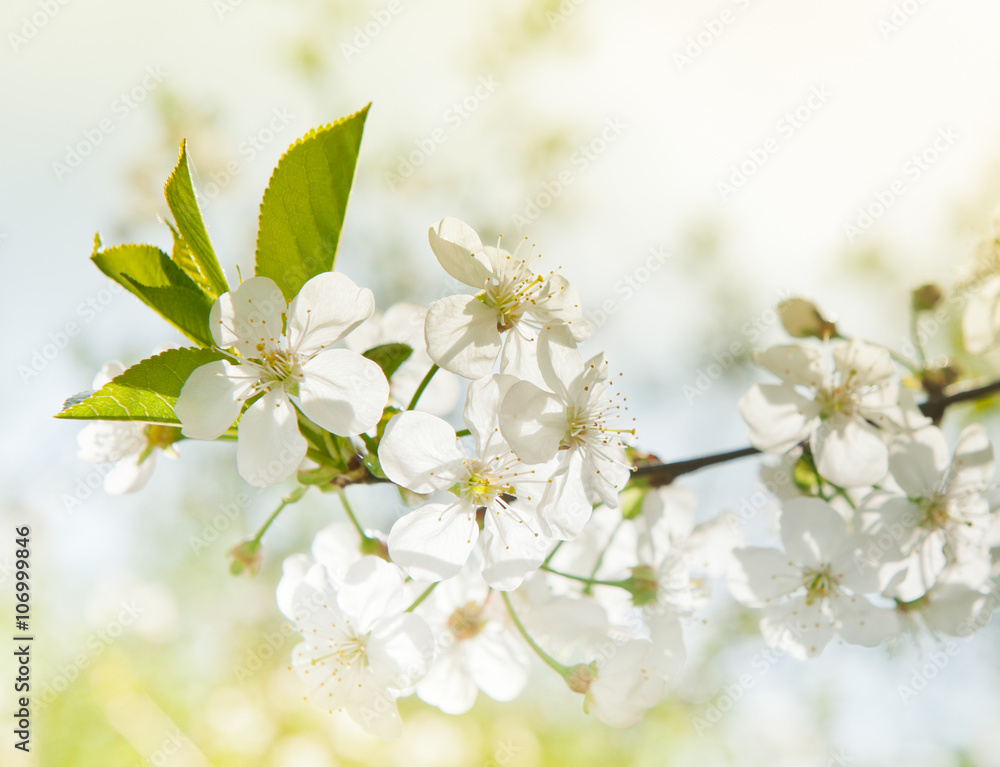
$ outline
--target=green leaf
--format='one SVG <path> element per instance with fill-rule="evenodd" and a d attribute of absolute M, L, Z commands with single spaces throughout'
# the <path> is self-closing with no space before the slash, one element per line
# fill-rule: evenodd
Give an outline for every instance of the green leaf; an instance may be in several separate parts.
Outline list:
<path fill-rule="evenodd" d="M 128 244 L 100 251 L 99 239 L 92 259 L 102 272 L 137 296 L 192 340 L 203 346 L 211 346 L 213 342 L 209 322 L 209 316 L 214 300 L 197 286 L 190 276 L 163 251 L 151 245 Z"/>
<path fill-rule="evenodd" d="M 229 290 L 228 285 L 208 237 L 194 191 L 187 157 L 186 140 L 181 142 L 179 161 L 164 187 L 166 200 L 176 222 L 175 237 L 175 257 L 179 254 L 176 245 L 178 232 L 186 246 L 177 262 L 188 275 L 214 299 Z"/>
<path fill-rule="evenodd" d="M 375 347 L 364 352 L 363 356 L 373 361 L 380 366 L 388 380 L 393 374 L 411 355 L 413 350 L 410 346 L 400 343 L 390 343 Z"/>
<path fill-rule="evenodd" d="M 335 123 L 312 131 L 292 145 L 279 161 L 261 202 L 256 253 L 256 275 L 268 277 L 278 284 L 289 302 L 309 278 L 333 268 L 360 145 L 364 123 L 368 110 L 368 105 L 360 111 Z"/>
<path fill-rule="evenodd" d="M 98 391 L 70 398 L 56 417 L 68 419 L 141 421 L 176 425 L 180 423 L 174 414 L 173 407 L 184 383 L 193 370 L 203 365 L 225 358 L 221 353 L 209 349 L 181 348 L 166 351 L 132 366 Z"/>

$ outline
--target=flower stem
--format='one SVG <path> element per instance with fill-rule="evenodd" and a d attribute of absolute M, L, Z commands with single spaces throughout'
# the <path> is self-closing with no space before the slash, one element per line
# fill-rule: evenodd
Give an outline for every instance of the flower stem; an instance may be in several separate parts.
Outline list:
<path fill-rule="evenodd" d="M 565 541 L 559 540 L 552 549 L 547 556 L 540 567 L 546 568 L 551 560 L 553 558 Z"/>
<path fill-rule="evenodd" d="M 918 312 L 911 309 L 910 316 L 910 334 L 922 368 L 926 366 L 926 354 L 921 340 L 919 336 L 918 317 Z"/>
<path fill-rule="evenodd" d="M 433 364 L 419 385 L 412 398 L 407 408 L 408 411 L 414 409 L 418 403 L 421 396 L 435 374 L 439 370 L 439 366 L 437 364 Z"/>
<path fill-rule="evenodd" d="M 612 531 L 605 545 L 600 552 L 597 558 L 590 574 L 590 578 L 593 579 L 601 566 L 606 553 L 614 540 L 624 521 L 623 517 L 616 525 Z M 591 592 L 591 583 L 584 588 L 584 593 L 589 595 Z"/>
<path fill-rule="evenodd" d="M 283 498 L 281 502 L 250 541 L 252 543 L 259 543 L 263 536 L 274 521 L 287 505 L 293 504 L 299 501 L 304 495 L 309 487 L 305 485 L 300 485 Z"/>
<path fill-rule="evenodd" d="M 412 612 L 417 607 L 431 594 L 438 584 L 440 582 L 434 582 L 414 600 L 414 602 L 407 607 L 404 612 Z"/>
<path fill-rule="evenodd" d="M 629 590 L 628 581 L 624 580 L 612 581 L 596 579 L 589 577 L 579 576 L 555 570 L 543 564 L 540 569 L 555 575 L 570 579 L 587 584 L 588 586 L 599 585 L 618 587 Z"/>
<path fill-rule="evenodd" d="M 531 637 L 521 622 L 514 609 L 507 592 L 502 591 L 501 594 L 513 622 L 521 635 L 536 654 L 548 665 L 565 680 L 571 669 L 570 667 L 560 663 L 544 651 Z"/>
<path fill-rule="evenodd" d="M 358 520 L 351 505 L 346 497 L 346 493 L 343 488 L 338 488 L 338 493 L 345 512 L 349 519 L 355 527 L 362 539 L 362 544 L 366 541 L 372 539 L 365 532 Z"/>

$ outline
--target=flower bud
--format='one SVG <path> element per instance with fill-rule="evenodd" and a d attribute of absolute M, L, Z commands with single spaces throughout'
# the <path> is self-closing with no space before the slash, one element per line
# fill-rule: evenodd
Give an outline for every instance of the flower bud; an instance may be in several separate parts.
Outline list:
<path fill-rule="evenodd" d="M 631 594 L 634 606 L 641 606 L 653 603 L 657 600 L 659 582 L 656 571 L 651 567 L 643 565 L 632 568 L 631 576 L 624 584 Z"/>
<path fill-rule="evenodd" d="M 790 336 L 798 338 L 816 337 L 822 339 L 836 337 L 838 333 L 835 324 L 824 318 L 812 302 L 799 298 L 791 298 L 779 304 L 778 309 L 783 327 Z"/>
<path fill-rule="evenodd" d="M 568 673 L 565 680 L 569 688 L 574 692 L 582 694 L 586 694 L 589 690 L 592 683 L 597 678 L 597 673 L 596 666 L 592 664 L 585 664 L 581 663 L 572 667 Z"/>
<path fill-rule="evenodd" d="M 263 558 L 263 552 L 259 539 L 246 540 L 234 547 L 228 552 L 230 573 L 235 576 L 244 575 L 254 576 L 259 573 Z"/>
<path fill-rule="evenodd" d="M 911 297 L 912 307 L 915 312 L 930 311 L 934 309 L 940 302 L 943 296 L 942 290 L 937 286 L 933 284 L 926 284 L 913 291 Z"/>

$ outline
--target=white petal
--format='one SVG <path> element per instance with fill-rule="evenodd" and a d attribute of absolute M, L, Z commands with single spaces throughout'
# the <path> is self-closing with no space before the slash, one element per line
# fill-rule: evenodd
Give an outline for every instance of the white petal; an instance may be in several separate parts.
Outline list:
<path fill-rule="evenodd" d="M 466 713 L 473 705 L 478 694 L 477 686 L 471 677 L 469 668 L 464 659 L 465 643 L 454 643 L 436 659 L 427 674 L 420 682 L 417 688 L 417 694 L 420 699 L 429 704 L 437 707 L 444 713 L 451 715 L 460 715 Z"/>
<path fill-rule="evenodd" d="M 988 622 L 995 600 L 963 584 L 949 584 L 936 587 L 923 614 L 926 623 L 931 630 L 952 636 L 967 637 L 984 627 Z"/>
<path fill-rule="evenodd" d="M 982 493 L 991 483 L 995 473 L 994 452 L 990 440 L 981 424 L 969 424 L 961 433 L 947 481 L 947 492 L 949 496 L 959 496 Z"/>
<path fill-rule="evenodd" d="M 78 434 L 78 458 L 89 463 L 112 463 L 120 461 L 130 455 L 137 456 L 146 448 L 148 442 L 145 430 L 146 424 L 135 422 L 97 421 L 86 425 Z"/>
<path fill-rule="evenodd" d="M 288 308 L 287 334 L 290 348 L 306 356 L 310 356 L 337 342 L 373 314 L 375 304 L 373 294 L 369 289 L 358 287 L 351 279 L 339 272 L 326 272 L 315 276 L 305 283 Z"/>
<path fill-rule="evenodd" d="M 962 325 L 966 348 L 973 354 L 980 354 L 988 350 L 995 344 L 1000 320 L 1000 277 L 993 277 L 985 283 L 983 287 L 972 295 L 964 313 Z"/>
<path fill-rule="evenodd" d="M 879 432 L 860 418 L 833 418 L 822 422 L 812 437 L 811 443 L 818 473 L 834 484 L 846 488 L 855 488 L 873 485 L 883 479 L 888 470 L 888 449 Z"/>
<path fill-rule="evenodd" d="M 567 406 L 553 394 L 544 391 L 528 381 L 520 381 L 512 386 L 507 393 L 500 408 L 499 422 L 501 431 L 518 457 L 529 463 L 543 463 L 554 457 L 563 438 L 568 433 Z"/>
<path fill-rule="evenodd" d="M 511 376 L 496 374 L 471 382 L 468 387 L 466 401 L 463 411 L 463 419 L 473 436 L 479 456 L 493 455 L 499 452 L 508 452 L 509 448 L 499 431 L 498 416 L 498 409 L 508 390 L 517 380 Z"/>
<path fill-rule="evenodd" d="M 817 388 L 822 384 L 824 373 L 819 350 L 814 347 L 798 344 L 774 346 L 764 351 L 757 350 L 753 354 L 753 361 L 778 377 L 784 382 L 791 384 Z"/>
<path fill-rule="evenodd" d="M 783 553 L 776 549 L 756 547 L 734 549 L 733 554 L 734 562 L 728 573 L 727 581 L 730 591 L 735 599 L 749 606 L 762 606 L 802 588 L 804 580 L 802 570 Z"/>
<path fill-rule="evenodd" d="M 538 533 L 528 512 L 515 504 L 510 512 L 491 507 L 487 508 L 483 539 L 484 555 L 483 577 L 492 588 L 508 591 L 518 588 L 527 574 L 537 569 L 544 559 L 550 546 L 550 540 Z"/>
<path fill-rule="evenodd" d="M 441 265 L 447 273 L 463 284 L 482 290 L 491 276 L 492 272 L 489 262 L 483 252 L 483 245 L 479 237 L 473 229 L 457 219 L 445 217 L 436 226 L 429 229 L 428 235 L 431 248 Z"/>
<path fill-rule="evenodd" d="M 887 349 L 856 339 L 834 342 L 833 358 L 843 381 L 850 379 L 862 385 L 880 385 L 895 375 L 895 366 Z"/>
<path fill-rule="evenodd" d="M 931 426 L 911 433 L 897 435 L 890 444 L 889 466 L 893 477 L 909 497 L 929 497 L 938 487 L 947 467 L 950 458 L 947 441 L 939 428 Z"/>
<path fill-rule="evenodd" d="M 352 695 L 352 700 L 344 707 L 350 717 L 365 730 L 383 741 L 397 740 L 402 735 L 402 722 L 395 699 L 383 688 L 376 684 L 369 673 L 363 673 L 360 678 Z"/>
<path fill-rule="evenodd" d="M 769 646 L 787 650 L 792 656 L 802 660 L 818 656 L 833 637 L 833 621 L 823 606 L 823 600 L 818 600 L 809 606 L 804 596 L 791 599 L 788 603 L 768 608 L 760 624 L 762 635 Z"/>
<path fill-rule="evenodd" d="M 225 361 L 217 361 L 196 368 L 185 381 L 174 407 L 175 414 L 181 422 L 184 436 L 197 439 L 214 440 L 224 433 L 239 416 L 244 402 L 249 396 L 257 378 L 248 367 L 231 364 Z"/>
<path fill-rule="evenodd" d="M 546 385 L 568 403 L 572 399 L 568 386 L 584 372 L 583 358 L 577 348 L 575 339 L 565 326 L 558 325 L 540 330 L 537 341 L 538 351 L 537 355 L 540 372 Z"/>
<path fill-rule="evenodd" d="M 465 648 L 469 671 L 476 685 L 492 699 L 503 702 L 514 700 L 523 690 L 527 683 L 530 670 L 530 659 L 523 641 L 507 630 L 494 631 L 498 628 L 495 624 L 486 628 L 478 636 L 468 641 Z"/>
<path fill-rule="evenodd" d="M 784 504 L 780 520 L 781 536 L 788 558 L 810 569 L 818 569 L 830 562 L 833 557 L 841 553 L 847 544 L 846 524 L 842 516 L 826 502 L 819 498 L 804 498 L 792 499 Z"/>
<path fill-rule="evenodd" d="M 573 541 L 581 532 L 592 514 L 593 504 L 586 492 L 582 476 L 583 460 L 579 450 L 574 449 L 563 452 L 558 458 L 560 467 L 550 476 L 537 507 L 541 533 L 547 537 Z"/>
<path fill-rule="evenodd" d="M 665 686 L 663 678 L 659 673 L 652 643 L 645 640 L 632 640 L 615 647 L 609 657 L 598 658 L 598 675 L 585 696 L 590 709 L 601 721 L 612 727 L 625 728 L 637 725 L 645 712 L 659 701 Z"/>
<path fill-rule="evenodd" d="M 371 430 L 378 424 L 389 398 L 389 385 L 381 368 L 374 362 L 354 352 L 344 349 L 334 349 L 321 352 L 303 364 L 298 399 L 303 413 L 312 421 L 330 432 L 342 436 L 353 436 Z"/>
<path fill-rule="evenodd" d="M 686 655 L 683 639 L 683 631 L 677 615 L 674 611 L 663 606 L 657 606 L 655 610 L 646 610 L 644 614 L 650 629 L 650 637 L 655 649 L 654 659 L 660 672 L 665 679 L 675 677 L 681 671 Z"/>
<path fill-rule="evenodd" d="M 408 694 L 424 676 L 429 668 L 434 655 L 434 638 L 426 622 L 418 615 L 402 612 L 378 618 L 373 625 L 371 638 L 367 647 L 368 660 L 377 682 L 388 689 Z"/>
<path fill-rule="evenodd" d="M 282 314 L 287 310 L 287 304 L 278 286 L 268 277 L 253 277 L 243 282 L 236 290 L 221 295 L 214 304 L 210 313 L 210 325 L 215 342 L 220 348 L 234 347 L 240 355 L 246 358 L 257 358 L 261 356 L 257 345 L 262 343 L 269 348 L 274 348 L 280 343 L 282 332 Z"/>
<path fill-rule="evenodd" d="M 282 564 L 282 577 L 276 588 L 276 601 L 280 611 L 290 620 L 294 621 L 299 617 L 305 617 L 300 613 L 296 614 L 294 596 L 299 587 L 313 563 L 307 555 L 299 553 L 287 557 Z"/>
<path fill-rule="evenodd" d="M 790 384 L 754 385 L 739 400 L 739 409 L 749 428 L 749 438 L 754 447 L 769 453 L 783 453 L 808 437 L 816 426 L 818 409 L 815 403 L 799 394 Z"/>
<path fill-rule="evenodd" d="M 419 493 L 427 493 L 451 487 L 462 473 L 463 462 L 467 460 L 453 428 L 442 419 L 429 414 L 415 411 L 407 411 L 396 415 L 387 424 L 378 452 L 380 464 L 387 477 L 397 484 Z"/>
<path fill-rule="evenodd" d="M 469 379 L 474 380 L 489 374 L 501 349 L 501 338 L 497 326 L 497 312 L 473 296 L 450 296 L 430 304 L 425 325 L 425 338 L 429 356 L 442 368 Z"/>
<path fill-rule="evenodd" d="M 473 508 L 466 503 L 431 503 L 418 508 L 399 518 L 389 533 L 388 546 L 391 559 L 416 580 L 436 581 L 450 578 L 459 572 L 468 559 L 478 537 L 479 531 Z"/>
<path fill-rule="evenodd" d="M 900 628 L 898 617 L 894 610 L 878 608 L 862 597 L 842 593 L 833 596 L 830 601 L 830 607 L 837 622 L 836 631 L 846 642 L 867 647 L 876 647 L 885 639 L 899 632 Z"/>
<path fill-rule="evenodd" d="M 282 389 L 274 389 L 269 391 L 248 409 L 241 420 L 238 432 L 237 449 L 237 460 L 239 472 L 244 479 L 254 486 L 265 487 L 279 483 L 293 475 L 305 456 L 307 449 L 307 442 L 300 434 L 295 410 Z"/>
<path fill-rule="evenodd" d="M 366 633 L 378 619 L 393 613 L 400 612 L 406 607 L 406 599 L 403 590 L 403 576 L 398 568 L 377 556 L 364 556 L 349 568 L 344 576 L 343 583 L 337 595 L 337 602 L 345 616 L 350 617 L 357 632 Z"/>
<path fill-rule="evenodd" d="M 117 463 L 105 477 L 104 482 L 104 490 L 111 495 L 121 495 L 137 491 L 145 484 L 151 475 L 155 465 L 155 453 L 150 453 L 141 463 L 139 462 L 140 454 L 127 456 Z"/>
<path fill-rule="evenodd" d="M 95 376 L 92 383 L 92 389 L 97 390 L 103 387 L 125 371 L 125 366 L 118 360 L 108 362 L 103 365 Z"/>

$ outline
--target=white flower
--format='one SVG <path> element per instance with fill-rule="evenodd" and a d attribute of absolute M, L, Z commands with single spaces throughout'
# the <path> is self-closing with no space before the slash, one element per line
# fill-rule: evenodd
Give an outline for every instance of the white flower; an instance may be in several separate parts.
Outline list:
<path fill-rule="evenodd" d="M 433 654 L 433 638 L 425 620 L 413 614 L 404 612 L 408 601 L 403 588 L 403 577 L 398 568 L 377 557 L 367 556 L 359 560 L 346 572 L 341 585 L 335 587 L 322 564 L 313 565 L 296 589 L 292 601 L 295 626 L 305 640 L 292 651 L 292 666 L 308 687 L 311 699 L 326 710 L 344 710 L 365 729 L 383 739 L 399 737 L 402 727 L 395 698 L 409 693 L 426 672 Z"/>
<path fill-rule="evenodd" d="M 493 376 L 470 384 L 463 416 L 475 442 L 475 455 L 467 456 L 452 427 L 437 416 L 413 411 L 403 412 L 390 419 L 379 447 L 379 461 L 388 479 L 415 492 L 424 493 L 447 490 L 453 497 L 447 502 L 430 502 L 402 516 L 391 528 L 388 543 L 391 558 L 416 579 L 442 580 L 457 574 L 468 559 L 479 537 L 478 509 L 484 509 L 483 523 L 484 577 L 491 586 L 505 590 L 516 588 L 527 574 L 543 561 L 548 540 L 539 534 L 534 507 L 538 494 L 530 486 L 544 481 L 543 472 L 522 462 L 504 441 L 495 422 L 499 399 L 513 379 L 507 376 Z"/>
<path fill-rule="evenodd" d="M 78 435 L 78 457 L 88 463 L 100 464 L 109 463 L 114 464 L 104 478 L 104 490 L 112 495 L 120 495 L 137 491 L 147 482 L 155 466 L 156 453 L 161 450 L 170 457 L 177 457 L 172 445 L 181 435 L 175 427 L 132 421 L 97 421 L 84 427 Z M 106 363 L 94 378 L 92 386 L 96 390 L 101 388 L 126 370 L 119 361 Z"/>
<path fill-rule="evenodd" d="M 349 349 L 361 353 L 382 344 L 401 343 L 411 346 L 413 353 L 395 372 L 390 383 L 390 404 L 401 409 L 405 409 L 433 363 L 427 352 L 424 336 L 424 327 L 427 308 L 415 303 L 399 302 L 388 308 L 383 314 L 377 310 L 347 337 L 346 344 Z M 448 371 L 442 370 L 437 373 L 423 392 L 415 409 L 443 416 L 452 412 L 458 402 L 460 391 L 459 379 Z"/>
<path fill-rule="evenodd" d="M 998 604 L 998 595 L 983 588 L 973 588 L 964 583 L 950 581 L 945 572 L 924 596 L 912 602 L 898 601 L 897 609 L 901 622 L 915 633 L 919 630 L 918 615 L 931 633 L 966 638 L 976 633 L 989 623 L 992 613 Z"/>
<path fill-rule="evenodd" d="M 994 276 L 986 281 L 970 298 L 963 316 L 962 326 L 966 349 L 974 354 L 981 354 L 991 350 L 996 345 L 1000 324 L 1000 276 Z"/>
<path fill-rule="evenodd" d="M 210 316 L 214 340 L 219 348 L 233 348 L 236 361 L 218 361 L 196 368 L 186 381 L 174 408 L 185 436 L 201 439 L 217 439 L 239 418 L 244 403 L 254 395 L 263 394 L 243 415 L 238 430 L 237 460 L 240 473 L 250 483 L 259 486 L 275 485 L 293 474 L 307 452 L 307 443 L 299 431 L 296 409 L 324 429 L 341 436 L 353 436 L 372 429 L 380 419 L 389 394 L 388 382 L 377 364 L 350 350 L 329 348 L 372 314 L 374 303 L 370 290 L 360 289 L 345 275 L 328 271 L 309 280 L 288 306 L 276 284 L 267 277 L 248 278 L 237 290 L 218 297 Z"/>
<path fill-rule="evenodd" d="M 825 366 L 819 348 L 802 345 L 777 346 L 754 354 L 755 362 L 780 378 L 783 383 L 753 385 L 741 399 L 738 407 L 748 424 L 751 443 L 762 451 L 781 454 L 808 438 L 819 474 L 840 487 L 853 488 L 876 484 L 888 471 L 888 448 L 879 427 L 910 428 L 930 422 L 919 414 L 907 392 L 900 390 L 891 356 L 887 350 L 854 339 L 831 343 L 834 367 Z"/>
<path fill-rule="evenodd" d="M 949 454 L 947 442 L 941 430 L 932 426 L 895 438 L 890 445 L 890 470 L 904 495 L 888 492 L 873 493 L 863 502 L 860 518 L 862 528 L 876 543 L 869 561 L 881 562 L 883 582 L 892 579 L 889 594 L 906 602 L 920 598 L 929 590 L 946 566 L 950 567 L 953 577 L 961 575 L 968 585 L 977 587 L 990 577 L 991 561 L 984 540 L 992 524 L 989 502 L 983 495 L 991 484 L 995 471 L 993 448 L 982 426 L 975 423 L 963 429 L 953 456 Z"/>
<path fill-rule="evenodd" d="M 537 332 L 546 327 L 566 326 L 576 341 L 588 337 L 592 329 L 583 316 L 576 293 L 562 276 L 552 272 L 547 275 L 535 274 L 526 257 L 519 256 L 520 246 L 512 254 L 503 249 L 484 246 L 472 228 L 455 219 L 445 218 L 429 231 L 430 245 L 441 266 L 456 280 L 479 291 L 476 295 L 455 295 L 438 300 L 429 307 L 426 320 L 425 335 L 429 356 L 441 367 L 469 379 L 482 378 L 490 373 L 503 345 L 501 371 L 523 377 L 522 367 L 530 368 Z"/>
<path fill-rule="evenodd" d="M 658 703 L 665 689 L 664 679 L 657 669 L 655 648 L 652 642 L 642 639 L 620 640 L 614 641 L 609 638 L 596 660 L 587 665 L 580 665 L 572 670 L 567 681 L 572 690 L 584 693 L 586 710 L 611 727 L 628 728 L 637 725 L 648 710 Z"/>
<path fill-rule="evenodd" d="M 512 385 L 502 401 L 499 417 L 500 430 L 516 454 L 528 463 L 543 463 L 558 457 L 558 466 L 539 504 L 539 514 L 545 534 L 570 541 L 576 537 L 589 518 L 595 496 L 612 509 L 618 507 L 620 493 L 627 483 L 632 469 L 624 449 L 636 432 L 623 399 L 612 391 L 608 376 L 608 365 L 602 353 L 585 362 L 564 336 L 561 344 L 556 336 L 539 351 L 539 369 L 551 391 L 545 391 L 529 381 L 520 381 Z"/>
<path fill-rule="evenodd" d="M 449 714 L 456 715 L 464 713 L 471 708 L 480 690 L 496 701 L 510 701 L 517 697 L 526 685 L 530 670 L 530 658 L 527 647 L 509 621 L 507 610 L 498 594 L 490 589 L 475 568 L 466 567 L 459 575 L 439 584 L 432 594 L 418 608 L 419 614 L 426 619 L 437 637 L 438 653 L 428 673 L 415 689 L 419 698 Z"/>
<path fill-rule="evenodd" d="M 345 522 L 335 522 L 322 529 L 315 535 L 311 548 L 311 555 L 299 553 L 291 555 L 284 560 L 282 566 L 283 574 L 276 590 L 276 601 L 281 612 L 289 618 L 294 619 L 294 596 L 299 586 L 316 563 L 325 567 L 327 579 L 336 588 L 342 586 L 347 572 L 352 565 L 362 558 L 360 548 L 361 538 L 356 528 L 352 524 Z"/>
<path fill-rule="evenodd" d="M 736 599 L 752 607 L 768 607 L 759 626 L 769 646 L 783 648 L 801 660 L 819 655 L 836 632 L 849 643 L 873 647 L 899 629 L 894 611 L 877 608 L 862 595 L 878 589 L 876 573 L 869 568 L 857 568 L 853 559 L 858 545 L 848 536 L 844 519 L 826 502 L 812 497 L 786 501 L 780 520 L 781 536 L 786 552 L 768 548 L 751 547 L 734 550 L 735 563 L 729 573 L 729 588 Z"/>

